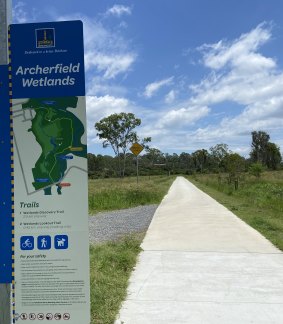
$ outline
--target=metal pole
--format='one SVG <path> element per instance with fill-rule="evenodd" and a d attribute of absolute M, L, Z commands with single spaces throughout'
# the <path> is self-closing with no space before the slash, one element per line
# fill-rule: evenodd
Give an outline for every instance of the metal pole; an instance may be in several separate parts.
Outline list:
<path fill-rule="evenodd" d="M 11 323 L 10 298 L 10 284 L 0 284 L 0 323 L 3 324 L 9 324 Z"/>
<path fill-rule="evenodd" d="M 11 22 L 12 11 L 11 6 L 11 0 L 0 0 L 0 65 L 8 65 L 8 26 Z M 0 324 L 11 324 L 11 308 L 10 297 L 11 289 L 10 284 L 0 284 Z"/>
<path fill-rule="evenodd" d="M 137 161 L 136 165 L 137 163 L 137 186 L 139 183 L 139 174 L 138 161 L 138 154 L 136 157 Z"/>
<path fill-rule="evenodd" d="M 8 26 L 11 22 L 11 0 L 0 0 L 0 65 L 4 65 L 8 64 L 8 40 L 7 42 L 8 35 L 7 30 L 8 32 Z"/>

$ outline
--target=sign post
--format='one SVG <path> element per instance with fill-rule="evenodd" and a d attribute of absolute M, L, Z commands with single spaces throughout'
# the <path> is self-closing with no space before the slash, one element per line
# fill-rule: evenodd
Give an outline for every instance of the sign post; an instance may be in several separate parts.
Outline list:
<path fill-rule="evenodd" d="M 90 324 L 88 216 L 87 160 L 84 63 L 82 22 L 78 21 L 63 22 L 11 25 L 12 111 L 14 129 L 15 183 L 15 318 L 18 323 L 47 323 L 61 320 L 70 324 Z"/>
<path fill-rule="evenodd" d="M 141 144 L 137 143 L 134 143 L 131 147 L 130 149 L 135 156 L 136 156 L 136 160 L 137 174 L 137 185 L 139 182 L 139 172 L 138 159 L 138 155 L 142 152 L 144 148 Z"/>
<path fill-rule="evenodd" d="M 12 173 L 11 164 L 11 140 L 10 115 L 8 77 L 8 67 L 4 65 L 0 65 L 0 107 L 1 105 L 0 150 L 1 161 L 0 174 L 1 183 L 0 190 L 0 262 L 0 283 L 12 283 L 12 207 L 12 186 L 11 171 Z"/>
<path fill-rule="evenodd" d="M 8 76 L 8 44 L 7 40 L 8 34 L 8 28 L 11 18 L 11 0 L 0 0 L 0 105 L 1 109 L 0 132 L 0 155 L 1 159 L 0 176 L 1 181 L 0 190 L 0 324 L 11 324 L 11 307 L 10 296 L 12 277 L 12 209 L 11 172 L 11 140 L 10 117 L 9 97 Z"/>
<path fill-rule="evenodd" d="M 6 324 L 10 324 L 10 285 L 12 282 L 12 207 L 12 161 L 11 142 L 12 136 L 11 136 L 9 95 L 8 76 L 8 65 L 0 65 L 0 105 L 1 109 L 0 132 L 0 155 L 1 159 L 0 176 L 1 181 L 0 190 L 0 287 L 0 323 Z"/>

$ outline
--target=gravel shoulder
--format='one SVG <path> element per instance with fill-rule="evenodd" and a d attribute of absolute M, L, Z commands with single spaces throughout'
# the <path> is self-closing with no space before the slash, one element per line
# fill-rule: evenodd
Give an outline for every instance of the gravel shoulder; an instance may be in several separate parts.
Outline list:
<path fill-rule="evenodd" d="M 99 243 L 118 239 L 122 236 L 146 231 L 158 206 L 156 203 L 155 205 L 137 206 L 139 207 L 108 212 L 99 213 L 95 215 L 89 217 L 89 235 L 90 243 L 95 244 Z"/>

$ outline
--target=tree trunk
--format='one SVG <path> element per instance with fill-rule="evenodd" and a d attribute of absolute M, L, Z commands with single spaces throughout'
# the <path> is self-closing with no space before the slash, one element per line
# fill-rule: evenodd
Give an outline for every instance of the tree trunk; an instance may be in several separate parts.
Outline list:
<path fill-rule="evenodd" d="M 126 162 L 126 155 L 124 152 L 123 159 L 123 168 L 122 173 L 124 179 L 125 174 Z"/>

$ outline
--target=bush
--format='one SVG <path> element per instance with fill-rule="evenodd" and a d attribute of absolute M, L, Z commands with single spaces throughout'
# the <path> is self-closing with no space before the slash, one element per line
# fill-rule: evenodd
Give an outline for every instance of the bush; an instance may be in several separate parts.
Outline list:
<path fill-rule="evenodd" d="M 254 163 L 250 165 L 249 169 L 249 173 L 258 178 L 260 178 L 260 177 L 264 170 L 264 166 L 262 164 L 257 162 L 258 163 Z"/>

